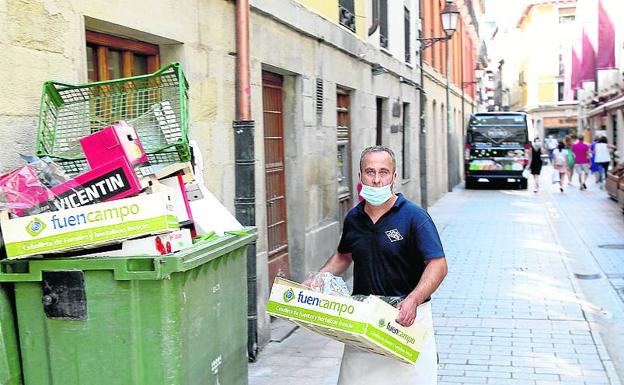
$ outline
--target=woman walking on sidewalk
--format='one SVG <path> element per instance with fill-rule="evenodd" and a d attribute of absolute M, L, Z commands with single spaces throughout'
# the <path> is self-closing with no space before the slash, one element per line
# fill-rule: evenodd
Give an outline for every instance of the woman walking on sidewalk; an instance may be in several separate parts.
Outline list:
<path fill-rule="evenodd" d="M 553 152 L 553 166 L 554 168 L 553 173 L 559 173 L 559 187 L 561 192 L 564 192 L 563 185 L 565 177 L 568 173 L 567 158 L 568 160 L 568 151 L 565 147 L 564 142 L 559 142 L 557 148 Z"/>
<path fill-rule="evenodd" d="M 590 170 L 592 174 L 593 174 L 595 179 L 595 183 L 598 184 L 600 177 L 600 167 L 595 161 L 595 147 L 597 143 L 598 143 L 600 138 L 597 135 L 593 140 L 590 145 L 591 161 L 591 165 Z"/>
<path fill-rule="evenodd" d="M 575 160 L 574 154 L 572 150 L 573 143 L 577 135 L 571 134 L 564 137 L 564 142 L 567 153 L 567 164 L 568 184 L 572 185 L 573 174 L 574 170 Z"/>
<path fill-rule="evenodd" d="M 599 167 L 599 178 L 598 182 L 602 190 L 605 181 L 610 161 L 610 154 L 609 149 L 615 147 L 609 145 L 605 136 L 602 136 L 596 144 L 594 148 L 595 162 Z"/>
<path fill-rule="evenodd" d="M 542 152 L 541 145 L 537 144 L 538 138 L 535 138 L 535 141 L 531 145 L 531 153 L 529 167 L 532 177 L 533 175 L 534 183 L 533 192 L 538 192 L 539 188 L 539 179 L 541 171 L 543 164 L 541 157 Z"/>

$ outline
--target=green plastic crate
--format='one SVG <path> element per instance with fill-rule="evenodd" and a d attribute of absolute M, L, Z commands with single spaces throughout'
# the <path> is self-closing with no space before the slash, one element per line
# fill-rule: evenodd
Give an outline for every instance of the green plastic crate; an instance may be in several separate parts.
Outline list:
<path fill-rule="evenodd" d="M 51 81 L 44 83 L 40 107 L 36 151 L 39 156 L 50 156 L 69 174 L 74 175 L 89 168 L 79 143 L 80 139 L 124 119 L 134 127 L 152 164 L 170 163 L 190 160 L 190 154 L 188 136 L 189 125 L 188 110 L 188 84 L 179 63 L 172 63 L 152 74 L 79 85 L 73 85 Z"/>
<path fill-rule="evenodd" d="M 254 228 L 247 228 L 247 234 L 227 235 L 197 244 L 192 248 L 170 256 L 156 257 L 122 257 L 76 258 L 6 261 L 1 262 L 0 281 L 14 282 L 16 309 L 24 381 L 24 385 L 174 385 L 247 384 L 247 325 L 246 248 L 256 237 Z M 52 308 L 61 302 L 68 313 L 50 315 Z M 79 281 L 62 278 L 76 274 L 83 276 Z M 84 305 L 86 313 L 80 314 L 80 305 Z"/>

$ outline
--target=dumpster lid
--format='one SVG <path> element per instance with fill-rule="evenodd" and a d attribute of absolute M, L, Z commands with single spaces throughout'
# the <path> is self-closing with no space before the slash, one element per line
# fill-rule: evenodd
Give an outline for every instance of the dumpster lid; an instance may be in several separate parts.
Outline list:
<path fill-rule="evenodd" d="M 255 240 L 257 236 L 255 227 L 245 227 L 240 231 L 195 244 L 190 248 L 171 255 L 159 256 L 103 257 L 99 256 L 87 257 L 69 257 L 10 260 L 4 260 L 0 262 L 0 282 L 22 282 L 41 281 L 43 271 L 92 270 L 112 270 L 116 280 L 156 280 L 168 278 L 172 273 L 187 271 L 218 258 L 228 253 L 244 247 Z"/>

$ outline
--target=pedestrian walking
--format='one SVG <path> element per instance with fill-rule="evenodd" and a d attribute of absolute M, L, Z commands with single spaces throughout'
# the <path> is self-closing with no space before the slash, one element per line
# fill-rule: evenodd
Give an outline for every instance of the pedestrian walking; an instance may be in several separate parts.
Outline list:
<path fill-rule="evenodd" d="M 565 147 L 567 151 L 567 159 L 566 159 L 568 178 L 568 182 L 571 186 L 572 183 L 574 171 L 575 162 L 574 153 L 572 149 L 573 144 L 576 139 L 576 135 L 571 134 L 564 137 L 564 141 Z"/>
<path fill-rule="evenodd" d="M 553 160 L 553 153 L 556 148 L 557 148 L 558 142 L 552 135 L 548 135 L 548 136 L 545 141 L 546 149 L 547 149 L 548 157 L 550 164 L 552 164 Z"/>
<path fill-rule="evenodd" d="M 380 385 L 437 384 L 437 355 L 432 323 L 430 296 L 438 287 L 447 273 L 447 265 L 439 235 L 433 222 L 427 212 L 398 193 L 393 193 L 392 186 L 396 179 L 396 159 L 392 150 L 383 146 L 365 148 L 360 157 L 360 176 L 364 201 L 349 211 L 344 221 L 343 232 L 337 250 L 319 271 L 340 275 L 353 263 L 353 294 L 402 297 L 402 301 L 397 306 L 399 312 L 396 322 L 405 326 L 413 325 L 414 321 L 427 325 L 430 333 L 414 366 L 373 353 L 345 345 L 338 381 L 338 385 Z"/>
<path fill-rule="evenodd" d="M 590 146 L 586 144 L 583 140 L 578 140 L 572 147 L 572 151 L 574 154 L 574 171 L 578 174 L 579 182 L 579 187 L 582 191 L 587 189 L 586 182 L 590 172 Z"/>
<path fill-rule="evenodd" d="M 591 165 L 590 170 L 592 174 L 593 174 L 595 179 L 595 183 L 598 184 L 600 176 L 600 167 L 595 161 L 595 147 L 598 142 L 600 138 L 596 135 L 590 145 L 591 161 Z"/>
<path fill-rule="evenodd" d="M 599 177 L 598 182 L 601 189 L 604 188 L 604 184 L 610 161 L 610 149 L 615 147 L 609 145 L 606 137 L 602 135 L 594 147 L 595 162 L 599 168 Z"/>
<path fill-rule="evenodd" d="M 529 169 L 534 181 L 534 185 L 533 192 L 537 193 L 539 189 L 539 180 L 543 163 L 541 157 L 542 149 L 539 143 L 539 138 L 536 137 L 534 141 L 531 144 L 531 154 L 530 158 Z"/>
<path fill-rule="evenodd" d="M 539 137 L 536 136 L 534 141 L 533 144 L 534 145 L 539 148 L 542 149 L 543 145 L 542 142 Z"/>
<path fill-rule="evenodd" d="M 558 180 L 560 191 L 564 193 L 564 184 L 565 176 L 568 175 L 568 151 L 565 147 L 564 142 L 559 142 L 558 147 L 553 152 L 553 163 L 554 173 L 558 174 Z"/>

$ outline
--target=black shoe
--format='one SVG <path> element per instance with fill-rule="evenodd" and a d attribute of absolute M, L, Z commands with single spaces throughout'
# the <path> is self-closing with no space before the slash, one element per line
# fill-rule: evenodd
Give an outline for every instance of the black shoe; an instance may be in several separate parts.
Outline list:
<path fill-rule="evenodd" d="M 563 187 L 560 187 L 560 192 L 562 192 L 563 194 L 564 190 Z"/>
<path fill-rule="evenodd" d="M 583 182 L 582 187 L 585 191 L 587 188 L 586 184 L 584 183 Z"/>

